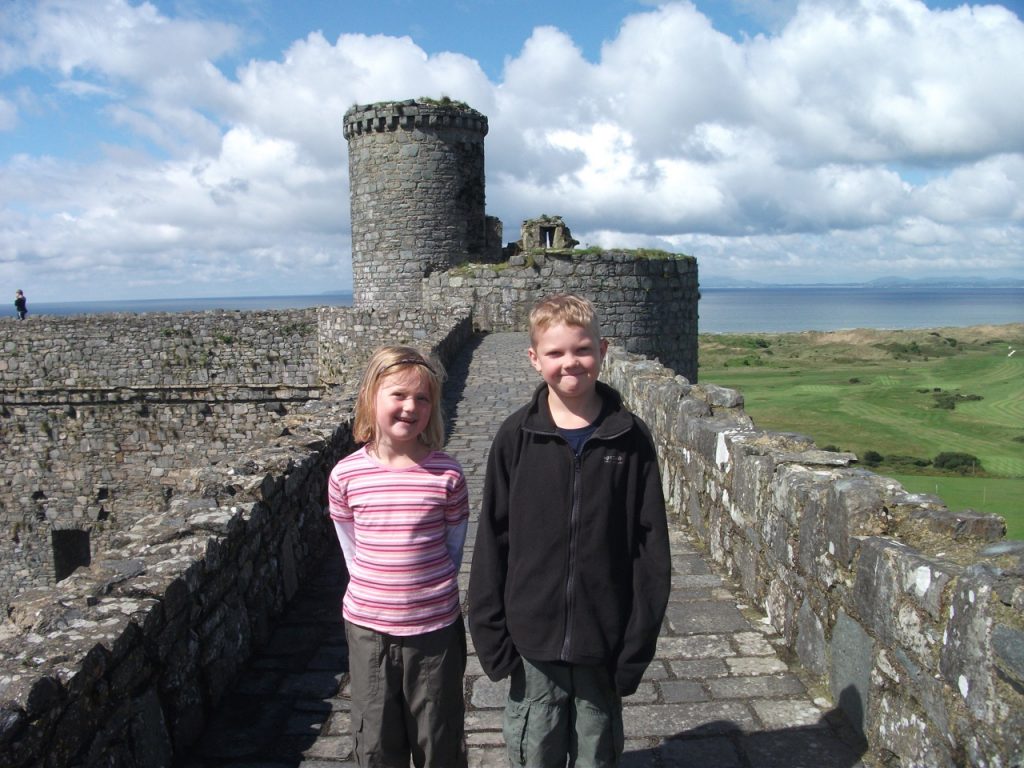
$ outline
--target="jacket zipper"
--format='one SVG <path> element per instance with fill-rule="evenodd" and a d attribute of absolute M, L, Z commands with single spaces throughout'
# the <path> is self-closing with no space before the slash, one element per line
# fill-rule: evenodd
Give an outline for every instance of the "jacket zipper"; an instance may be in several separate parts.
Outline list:
<path fill-rule="evenodd" d="M 569 563 L 565 593 L 566 597 L 565 620 L 565 630 L 562 650 L 560 656 L 561 661 L 569 661 L 570 655 L 572 633 L 571 629 L 574 604 L 574 590 L 577 550 L 577 524 L 579 515 L 582 448 L 579 456 L 573 452 L 573 466 L 574 470 L 569 525 Z M 571 446 L 567 446 L 571 452 Z"/>

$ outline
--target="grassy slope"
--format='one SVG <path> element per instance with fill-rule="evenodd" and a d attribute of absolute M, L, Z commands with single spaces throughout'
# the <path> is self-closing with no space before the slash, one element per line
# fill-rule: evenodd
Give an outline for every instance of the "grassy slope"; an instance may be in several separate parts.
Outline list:
<path fill-rule="evenodd" d="M 936 475 L 935 469 L 910 467 L 893 457 L 908 456 L 931 460 L 940 452 L 965 452 L 979 457 L 985 476 L 974 480 L 945 477 L 948 491 L 940 494 L 952 509 L 971 508 L 1005 515 L 1015 538 L 1024 537 L 1024 430 L 1024 324 L 899 331 L 864 330 L 823 333 L 700 335 L 700 381 L 741 389 L 750 414 L 761 428 L 807 433 L 821 446 L 835 446 L 862 456 L 871 449 L 886 458 L 877 472 L 902 478 L 910 471 Z M 958 401 L 952 410 L 936 407 L 937 398 L 960 395 L 982 398 Z M 1006 479 L 997 484 L 981 482 L 994 477 Z M 1008 357 L 1011 348 L 1021 351 Z"/>

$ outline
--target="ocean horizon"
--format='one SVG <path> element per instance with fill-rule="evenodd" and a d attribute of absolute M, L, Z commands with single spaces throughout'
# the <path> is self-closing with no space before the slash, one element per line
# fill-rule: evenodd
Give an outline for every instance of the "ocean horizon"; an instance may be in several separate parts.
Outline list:
<path fill-rule="evenodd" d="M 699 309 L 699 333 L 735 333 L 829 331 L 859 328 L 896 329 L 959 327 L 987 324 L 999 325 L 1024 322 L 1024 287 L 952 287 L 922 286 L 918 287 L 822 286 L 805 286 L 702 288 Z M 320 306 L 353 306 L 352 292 L 332 292 L 323 294 L 267 296 L 215 297 L 65 302 L 35 302 L 29 297 L 30 318 L 34 315 L 70 316 L 87 314 L 221 311 L 251 311 L 310 308 Z"/>

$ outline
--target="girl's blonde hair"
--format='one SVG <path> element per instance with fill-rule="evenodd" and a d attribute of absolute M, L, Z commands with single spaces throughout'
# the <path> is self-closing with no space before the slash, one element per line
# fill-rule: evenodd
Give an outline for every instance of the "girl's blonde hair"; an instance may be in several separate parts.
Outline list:
<path fill-rule="evenodd" d="M 419 436 L 419 440 L 432 450 L 442 449 L 444 440 L 444 426 L 441 405 L 441 391 L 445 374 L 438 360 L 430 360 L 418 350 L 409 346 L 385 346 L 377 349 L 367 365 L 361 381 L 355 409 L 353 436 L 358 443 L 372 443 L 376 437 L 376 415 L 375 408 L 376 396 L 382 380 L 387 376 L 416 369 L 425 379 L 431 400 L 431 412 L 427 426 Z"/>

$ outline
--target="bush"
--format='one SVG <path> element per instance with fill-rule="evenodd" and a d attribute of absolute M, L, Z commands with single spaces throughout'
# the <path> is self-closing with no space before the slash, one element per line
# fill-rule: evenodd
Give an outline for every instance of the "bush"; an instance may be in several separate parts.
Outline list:
<path fill-rule="evenodd" d="M 957 472 L 963 474 L 970 472 L 975 472 L 982 471 L 982 467 L 978 458 L 971 454 L 959 452 L 942 452 L 937 455 L 933 461 L 934 468 Z"/>
<path fill-rule="evenodd" d="M 943 409 L 954 410 L 957 403 L 966 402 L 974 402 L 983 400 L 982 396 L 975 394 L 969 394 L 965 395 L 958 393 L 943 393 L 933 394 L 935 402 L 933 407 Z"/>
<path fill-rule="evenodd" d="M 933 463 L 930 459 L 915 456 L 894 454 L 887 457 L 887 464 L 891 467 L 896 467 L 910 469 L 928 467 Z"/>
<path fill-rule="evenodd" d="M 862 459 L 864 464 L 871 466 L 876 466 L 882 463 L 884 457 L 879 453 L 873 450 L 869 450 L 864 453 Z"/>

